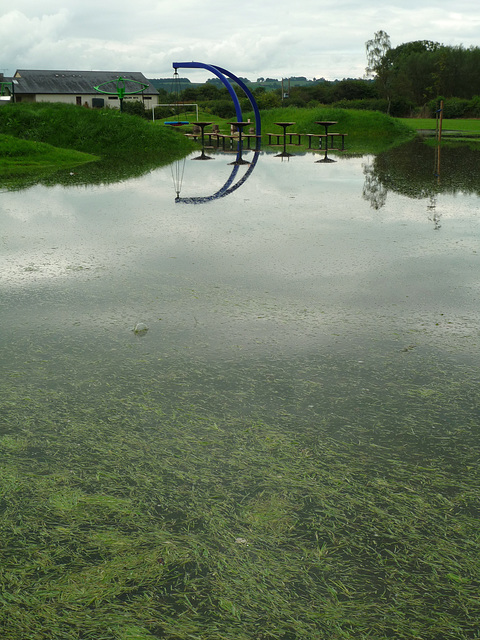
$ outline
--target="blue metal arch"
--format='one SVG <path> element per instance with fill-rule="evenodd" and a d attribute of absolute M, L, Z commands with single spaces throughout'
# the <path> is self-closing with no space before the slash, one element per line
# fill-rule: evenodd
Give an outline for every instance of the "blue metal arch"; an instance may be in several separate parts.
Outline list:
<path fill-rule="evenodd" d="M 227 89 L 234 103 L 238 123 L 242 121 L 242 113 L 239 101 L 233 87 L 226 76 L 238 84 L 243 90 L 247 96 L 252 106 L 255 116 L 256 135 L 261 136 L 261 120 L 259 110 L 253 95 L 246 85 L 240 79 L 230 72 L 218 66 L 199 62 L 175 62 L 172 64 L 173 68 L 203 68 L 210 71 L 219 78 Z"/>

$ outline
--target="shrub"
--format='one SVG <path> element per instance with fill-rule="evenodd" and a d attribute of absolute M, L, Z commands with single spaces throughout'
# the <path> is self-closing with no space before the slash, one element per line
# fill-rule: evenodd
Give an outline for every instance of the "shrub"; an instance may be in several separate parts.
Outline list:
<path fill-rule="evenodd" d="M 480 96 L 474 96 L 469 102 L 467 108 L 467 113 L 468 117 L 476 118 L 480 117 Z"/>
<path fill-rule="evenodd" d="M 350 100 L 344 99 L 329 105 L 334 108 L 351 109 L 374 111 L 379 111 L 383 113 L 387 113 L 388 107 L 388 101 L 385 99 L 364 99 Z"/>
<path fill-rule="evenodd" d="M 122 109 L 124 113 L 127 113 L 131 115 L 137 115 L 143 117 L 147 117 L 146 110 L 144 105 L 142 101 L 136 100 L 124 100 Z"/>
<path fill-rule="evenodd" d="M 235 117 L 235 108 L 233 103 L 231 99 L 220 99 L 218 100 L 211 100 L 206 103 L 202 103 L 202 107 L 209 111 L 209 112 L 222 118 L 231 118 Z"/>
<path fill-rule="evenodd" d="M 455 98 L 451 98 L 444 101 L 444 106 L 443 117 L 452 119 L 465 117 L 469 104 L 469 100 L 465 99 Z"/>
<path fill-rule="evenodd" d="M 472 100 L 457 98 L 456 97 L 444 99 L 439 97 L 429 102 L 429 106 L 434 116 L 439 108 L 441 100 L 443 100 L 443 118 L 453 119 L 458 118 L 467 117 Z"/>

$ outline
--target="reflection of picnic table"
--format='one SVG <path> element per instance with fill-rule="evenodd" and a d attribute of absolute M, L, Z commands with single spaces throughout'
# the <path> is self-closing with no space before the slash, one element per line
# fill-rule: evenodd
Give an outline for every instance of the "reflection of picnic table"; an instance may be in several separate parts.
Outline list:
<path fill-rule="evenodd" d="M 238 144 L 237 157 L 236 161 L 231 164 L 236 164 L 240 165 L 245 164 L 251 164 L 247 161 L 243 160 L 242 155 L 242 144 L 243 128 L 251 123 L 247 121 L 246 122 L 240 121 L 236 121 L 234 122 L 229 122 L 230 125 L 238 130 Z"/>
<path fill-rule="evenodd" d="M 193 159 L 196 160 L 205 160 L 212 159 L 212 158 L 206 155 L 205 152 L 205 133 L 204 131 L 205 127 L 212 124 L 212 122 L 195 122 L 195 125 L 201 129 L 201 136 L 202 150 L 201 155 Z"/>
<path fill-rule="evenodd" d="M 218 148 L 221 142 L 224 151 L 226 147 L 226 141 L 228 140 L 231 147 L 234 141 L 238 141 L 239 136 L 235 134 L 230 134 L 214 133 L 210 134 L 206 134 L 210 136 L 210 141 L 216 140 Z M 243 139 L 247 140 L 247 149 L 251 149 L 251 140 L 255 140 L 257 142 L 261 141 L 261 136 L 256 134 L 244 133 L 242 137 Z"/>
<path fill-rule="evenodd" d="M 283 134 L 277 134 L 277 145 L 281 136 L 283 136 L 283 152 L 276 157 L 289 157 L 293 155 L 286 151 L 287 137 L 286 129 L 290 126 L 294 125 L 294 122 L 275 122 L 275 124 L 283 129 Z M 269 144 L 271 139 L 271 135 L 276 135 L 274 134 L 269 134 Z M 290 142 L 292 137 L 295 134 L 290 134 Z"/>

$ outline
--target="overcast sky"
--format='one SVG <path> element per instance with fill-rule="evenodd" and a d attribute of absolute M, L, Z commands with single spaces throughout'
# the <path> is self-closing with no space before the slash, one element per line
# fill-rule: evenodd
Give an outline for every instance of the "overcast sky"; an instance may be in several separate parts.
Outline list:
<path fill-rule="evenodd" d="M 237 75 L 255 80 L 259 77 L 285 78 L 295 76 L 335 79 L 363 77 L 366 65 L 365 44 L 380 29 L 390 35 L 392 47 L 414 40 L 433 40 L 447 45 L 480 46 L 480 6 L 477 0 L 403 0 L 394 4 L 379 0 L 247 0 L 234 3 L 229 0 L 65 0 L 0 0 L 0 71 L 9 76 L 17 69 L 46 69 L 140 71 L 150 78 L 172 77 L 172 61 L 196 61 L 219 65 Z M 212 75 L 206 72 L 185 70 L 182 74 L 194 81 L 203 81 Z"/>

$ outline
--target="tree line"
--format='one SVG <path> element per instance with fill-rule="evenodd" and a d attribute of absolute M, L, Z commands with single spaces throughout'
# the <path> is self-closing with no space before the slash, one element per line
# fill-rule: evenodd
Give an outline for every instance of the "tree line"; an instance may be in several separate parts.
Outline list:
<path fill-rule="evenodd" d="M 389 35 L 384 31 L 379 31 L 365 44 L 367 64 L 365 77 L 330 81 L 323 79 L 308 81 L 303 77 L 294 78 L 288 83 L 273 88 L 268 79 L 258 78 L 254 84 L 246 78 L 242 78 L 254 95 L 260 109 L 269 109 L 284 106 L 313 107 L 324 105 L 347 108 L 377 110 L 399 117 L 418 116 L 433 117 L 440 102 L 444 101 L 444 117 L 452 118 L 465 117 L 480 117 L 480 47 L 449 46 L 427 40 L 408 42 L 392 48 Z M 228 92 L 216 78 L 201 85 L 194 85 L 187 82 L 182 89 L 175 94 L 164 85 L 158 88 L 162 102 L 198 103 L 202 109 L 226 118 L 235 116 L 234 107 Z M 250 105 L 242 90 L 238 89 L 238 95 L 242 108 L 249 112 Z"/>
<path fill-rule="evenodd" d="M 404 43 L 392 49 L 388 33 L 379 30 L 366 44 L 367 64 L 367 76 L 373 77 L 379 96 L 383 98 L 391 108 L 395 101 L 401 101 L 412 110 L 431 110 L 443 98 L 448 113 L 447 117 L 458 117 L 465 116 L 478 117 L 480 113 L 480 47 L 447 46 L 430 40 L 422 40 Z"/>

